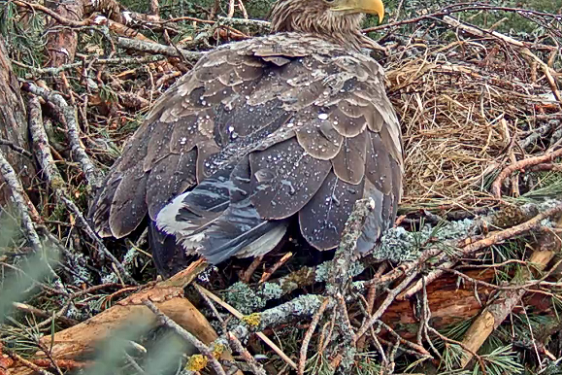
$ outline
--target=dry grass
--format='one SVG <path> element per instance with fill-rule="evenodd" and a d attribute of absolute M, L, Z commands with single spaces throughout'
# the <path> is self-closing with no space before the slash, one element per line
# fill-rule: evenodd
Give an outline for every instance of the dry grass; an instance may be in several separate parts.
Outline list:
<path fill-rule="evenodd" d="M 402 209 L 437 208 L 461 208 L 469 210 L 476 207 L 492 205 L 495 201 L 487 191 L 491 181 L 500 171 L 513 151 L 520 159 L 526 153 L 517 143 L 539 124 L 534 116 L 539 108 L 542 112 L 549 110 L 544 106 L 537 106 L 537 94 L 552 92 L 546 82 L 536 82 L 532 67 L 512 48 L 492 40 L 485 42 L 455 42 L 446 46 L 417 41 L 409 46 L 392 50 L 387 67 L 388 91 L 402 122 L 406 169 L 404 198 L 402 204 Z"/>

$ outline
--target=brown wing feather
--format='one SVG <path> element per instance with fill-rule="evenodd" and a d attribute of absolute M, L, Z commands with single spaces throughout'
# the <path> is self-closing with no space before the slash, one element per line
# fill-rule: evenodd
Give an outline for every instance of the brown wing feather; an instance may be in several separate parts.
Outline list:
<path fill-rule="evenodd" d="M 338 178 L 344 181 L 355 185 L 360 183 L 363 179 L 365 175 L 365 171 L 367 139 L 370 135 L 368 131 L 364 131 L 353 138 L 345 138 L 341 150 L 332 160 L 333 169 Z"/>
<path fill-rule="evenodd" d="M 147 180 L 146 199 L 148 203 L 148 214 L 151 219 L 155 220 L 158 213 L 171 198 L 196 185 L 196 162 L 198 155 L 195 149 L 188 152 L 180 154 L 169 154 L 153 165 L 149 173 Z"/>
<path fill-rule="evenodd" d="M 367 150 L 366 174 L 368 178 L 378 190 L 386 194 L 390 193 L 393 185 L 393 180 L 391 179 L 392 167 L 391 163 L 392 157 L 389 151 L 389 146 L 388 142 L 384 142 L 379 133 L 370 133 L 370 135 Z"/>
<path fill-rule="evenodd" d="M 146 193 L 146 178 L 144 178 L 145 173 L 142 169 L 142 164 L 139 164 L 128 172 L 122 179 L 114 194 L 110 209 L 109 222 L 110 232 L 116 237 L 121 237 L 130 233 L 137 227 L 144 218 L 146 214 L 147 207 L 145 199 Z"/>
<path fill-rule="evenodd" d="M 313 157 L 323 160 L 331 160 L 339 153 L 341 148 L 342 148 L 343 138 L 333 127 L 331 122 L 328 118 L 328 114 L 321 113 L 316 119 L 305 119 L 303 121 L 306 125 L 299 127 L 296 131 L 298 142 L 304 149 L 309 154 Z M 296 121 L 302 121 L 300 117 L 297 117 Z"/>
<path fill-rule="evenodd" d="M 363 182 L 353 185 L 343 181 L 336 176 L 332 170 L 329 174 L 322 186 L 310 201 L 299 213 L 299 222 L 302 234 L 309 243 L 320 250 L 325 250 L 332 249 L 339 244 L 344 226 L 353 208 L 355 201 L 363 197 Z"/>
<path fill-rule="evenodd" d="M 294 137 L 293 138 L 284 142 L 275 145 L 265 150 L 250 154 L 250 164 L 252 176 L 252 202 L 262 217 L 268 219 L 284 219 L 297 213 L 318 191 L 331 168 L 330 162 L 312 157 L 305 152 Z"/>

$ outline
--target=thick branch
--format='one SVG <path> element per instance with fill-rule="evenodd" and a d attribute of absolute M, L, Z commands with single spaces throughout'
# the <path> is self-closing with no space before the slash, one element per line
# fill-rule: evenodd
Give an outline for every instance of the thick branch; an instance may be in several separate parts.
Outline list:
<path fill-rule="evenodd" d="M 118 37 L 116 41 L 117 45 L 123 48 L 132 49 L 139 51 L 151 53 L 164 55 L 172 57 L 182 57 L 191 62 L 196 62 L 201 57 L 202 53 L 198 52 L 190 51 L 178 48 L 167 46 L 161 44 L 144 42 L 139 40 L 135 40 L 121 37 Z"/>
<path fill-rule="evenodd" d="M 8 161 L 5 157 L 1 149 L 0 151 L 0 174 L 10 189 L 11 193 L 11 200 L 15 206 L 20 216 L 22 226 L 29 241 L 35 251 L 40 251 L 42 248 L 42 243 L 37 233 L 32 219 L 31 219 L 25 197 L 26 195 L 15 171 Z"/>

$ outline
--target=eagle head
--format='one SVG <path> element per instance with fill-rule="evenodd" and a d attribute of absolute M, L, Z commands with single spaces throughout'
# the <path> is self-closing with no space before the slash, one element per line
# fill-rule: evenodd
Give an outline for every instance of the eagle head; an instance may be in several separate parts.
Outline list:
<path fill-rule="evenodd" d="M 384 5 L 382 0 L 279 0 L 273 5 L 270 14 L 273 32 L 300 32 L 320 34 L 327 36 L 344 37 L 348 36 L 355 37 L 360 33 L 360 26 L 365 14 L 373 14 L 378 16 L 380 23 L 384 17 Z"/>

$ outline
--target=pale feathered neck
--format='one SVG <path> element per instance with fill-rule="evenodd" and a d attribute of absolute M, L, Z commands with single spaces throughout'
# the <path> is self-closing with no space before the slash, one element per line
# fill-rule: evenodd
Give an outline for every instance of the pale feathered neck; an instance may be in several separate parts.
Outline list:
<path fill-rule="evenodd" d="M 321 0 L 279 0 L 273 6 L 270 12 L 270 19 L 273 32 L 286 32 L 309 33 L 343 46 L 358 51 L 367 44 L 369 44 L 366 37 L 360 32 L 364 14 L 344 14 L 331 11 L 328 5 Z"/>

